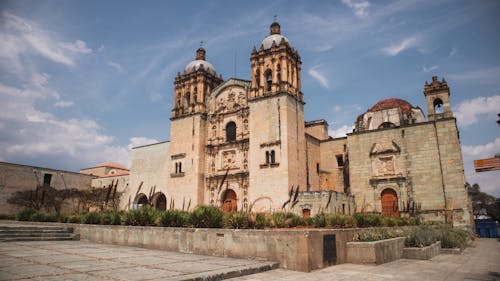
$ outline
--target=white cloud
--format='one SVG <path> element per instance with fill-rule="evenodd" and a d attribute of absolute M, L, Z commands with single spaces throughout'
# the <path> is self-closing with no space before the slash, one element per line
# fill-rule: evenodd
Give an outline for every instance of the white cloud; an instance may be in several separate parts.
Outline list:
<path fill-rule="evenodd" d="M 381 50 L 385 55 L 390 56 L 395 56 L 402 52 L 403 51 L 416 46 L 418 41 L 415 37 L 410 37 L 405 39 L 398 43 L 382 48 Z"/>
<path fill-rule="evenodd" d="M 496 138 L 494 141 L 483 145 L 463 145 L 462 147 L 462 151 L 465 157 L 471 156 L 472 157 L 485 157 L 483 158 L 491 157 L 500 152 L 500 138 Z"/>
<path fill-rule="evenodd" d="M 338 105 L 335 105 L 333 109 L 334 112 L 339 112 L 341 109 L 342 108 Z"/>
<path fill-rule="evenodd" d="M 115 69 L 117 72 L 122 73 L 124 71 L 122 66 L 119 64 L 115 62 L 111 61 L 107 61 L 106 64 L 111 67 Z"/>
<path fill-rule="evenodd" d="M 496 138 L 495 140 L 486 144 L 474 145 L 462 145 L 462 150 L 464 165 L 465 175 L 466 179 L 470 184 L 477 183 L 480 185 L 482 191 L 500 198 L 500 190 L 498 187 L 498 171 L 486 172 L 475 172 L 473 164 L 474 160 L 493 157 L 496 154 L 500 153 L 500 138 Z"/>
<path fill-rule="evenodd" d="M 428 68 L 425 66 L 422 67 L 422 71 L 427 73 L 437 70 L 439 67 L 439 65 L 436 65 L 432 66 Z"/>
<path fill-rule="evenodd" d="M 87 47 L 85 42 L 81 40 L 76 40 L 76 41 L 72 43 L 66 42 L 60 43 L 60 46 L 64 49 L 66 49 L 72 52 L 77 53 L 87 54 L 92 53 L 92 49 L 91 49 Z"/>
<path fill-rule="evenodd" d="M 347 0 L 342 0 L 342 2 L 353 10 L 356 16 L 360 17 L 364 17 L 368 15 L 368 11 L 367 11 L 370 6 L 370 3 L 367 1 Z"/>
<path fill-rule="evenodd" d="M 500 111 L 500 95 L 495 95 L 490 97 L 479 97 L 469 100 L 465 100 L 460 103 L 454 111 L 456 117 L 458 121 L 459 126 L 464 127 L 471 125 L 477 122 L 479 115 L 490 115 L 493 119 Z"/>
<path fill-rule="evenodd" d="M 458 53 L 458 48 L 453 47 L 450 51 L 449 55 L 448 56 L 448 57 L 452 57 Z"/>
<path fill-rule="evenodd" d="M 345 125 L 333 130 L 329 130 L 328 133 L 331 136 L 335 138 L 341 137 L 345 137 L 347 133 L 352 133 L 354 126 L 352 125 Z"/>
<path fill-rule="evenodd" d="M 147 145 L 156 143 L 160 142 L 158 140 L 144 137 L 133 137 L 129 140 L 130 142 L 128 146 L 128 149 L 133 149 L 131 148 Z"/>
<path fill-rule="evenodd" d="M 320 71 L 320 65 L 315 65 L 317 66 L 314 66 L 308 70 L 308 74 L 319 82 L 324 88 L 328 89 L 330 88 L 329 81 L 326 77 L 325 74 Z"/>
<path fill-rule="evenodd" d="M 77 40 L 74 43 L 60 42 L 50 33 L 41 28 L 36 24 L 4 10 L 2 14 L 4 19 L 0 36 L 2 43 L 0 50 L 0 58 L 10 67 L 15 68 L 10 72 L 19 73 L 26 63 L 23 59 L 28 55 L 38 55 L 54 62 L 69 66 L 74 66 L 77 56 L 81 54 L 86 54 L 93 51 L 86 46 L 85 41 Z"/>
<path fill-rule="evenodd" d="M 74 105 L 75 104 L 71 101 L 64 101 L 60 100 L 62 101 L 58 101 L 54 103 L 54 106 L 57 107 L 65 108 L 66 107 L 70 107 Z"/>

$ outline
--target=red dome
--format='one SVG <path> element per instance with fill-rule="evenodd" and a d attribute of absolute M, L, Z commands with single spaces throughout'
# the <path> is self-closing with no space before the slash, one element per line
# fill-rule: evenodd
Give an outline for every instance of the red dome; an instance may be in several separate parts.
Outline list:
<path fill-rule="evenodd" d="M 394 108 L 400 108 L 402 112 L 410 112 L 413 107 L 411 104 L 404 100 L 396 98 L 388 98 L 390 99 L 385 99 L 381 101 L 380 101 L 367 111 L 372 112 Z"/>

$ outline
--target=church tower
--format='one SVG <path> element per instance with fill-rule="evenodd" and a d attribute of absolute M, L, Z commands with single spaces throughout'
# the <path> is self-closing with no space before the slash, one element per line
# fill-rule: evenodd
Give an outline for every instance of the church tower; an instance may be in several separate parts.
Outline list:
<path fill-rule="evenodd" d="M 445 118 L 453 117 L 452 113 L 449 99 L 450 95 L 450 91 L 447 83 L 443 77 L 441 83 L 438 79 L 437 76 L 433 76 L 430 85 L 427 81 L 424 86 L 424 95 L 426 99 L 428 118 L 429 121 L 434 121 L 438 119 Z"/>
<path fill-rule="evenodd" d="M 178 117 L 194 113 L 201 113 L 206 111 L 206 107 L 205 103 L 207 95 L 216 87 L 222 83 L 222 78 L 218 77 L 214 68 L 205 58 L 206 52 L 204 48 L 200 47 L 196 52 L 196 59 L 188 64 L 185 68 L 183 74 L 179 73 L 177 75 L 174 82 L 174 105 L 172 111 L 172 118 Z"/>
<path fill-rule="evenodd" d="M 281 210 L 281 206 L 288 198 L 288 192 L 292 187 L 306 190 L 306 150 L 304 119 L 304 110 L 303 95 L 301 91 L 301 62 L 300 57 L 287 38 L 281 34 L 280 25 L 275 21 L 270 26 L 270 34 L 264 38 L 258 51 L 254 46 L 250 59 L 252 75 L 248 101 L 249 107 L 249 125 L 250 139 L 249 148 L 250 162 L 250 175 L 249 202 L 253 207 L 252 211 L 260 212 L 264 211 Z"/>
<path fill-rule="evenodd" d="M 205 159 L 206 127 L 207 122 L 206 105 L 207 98 L 213 89 L 222 83 L 222 77 L 218 77 L 214 67 L 205 58 L 206 53 L 205 49 L 200 47 L 196 53 L 196 58 L 185 67 L 183 74 L 178 73 L 174 83 L 174 101 L 171 118 L 170 137 L 170 170 L 168 174 L 171 189 L 167 195 L 174 202 L 191 202 L 191 206 L 196 206 L 204 203 L 204 179 Z M 186 198 L 187 193 L 190 197 Z"/>
<path fill-rule="evenodd" d="M 302 101 L 301 84 L 301 79 L 300 75 L 301 67 L 301 60 L 299 54 L 291 45 L 286 37 L 281 34 L 279 22 L 274 21 L 270 27 L 270 34 L 263 41 L 258 51 L 254 46 L 251 56 L 251 62 L 252 74 L 250 98 L 256 98 L 271 95 L 282 92 L 286 92 L 295 96 L 298 100 Z"/>

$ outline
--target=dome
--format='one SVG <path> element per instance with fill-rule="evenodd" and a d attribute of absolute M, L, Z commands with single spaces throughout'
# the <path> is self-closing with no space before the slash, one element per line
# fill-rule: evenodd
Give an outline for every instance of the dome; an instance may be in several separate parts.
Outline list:
<path fill-rule="evenodd" d="M 372 112 L 373 112 L 394 108 L 400 108 L 402 112 L 406 113 L 411 112 L 412 108 L 414 108 L 410 103 L 404 100 L 396 98 L 388 98 L 390 99 L 385 99 L 380 101 L 367 111 Z"/>
<path fill-rule="evenodd" d="M 207 71 L 214 75 L 216 74 L 215 67 L 214 69 L 213 65 L 208 62 L 204 60 L 195 60 L 191 62 L 185 67 L 185 72 L 188 73 L 195 71 L 197 71 L 203 64 L 203 68 Z"/>
<path fill-rule="evenodd" d="M 266 50 L 270 48 L 272 45 L 274 41 L 276 45 L 279 45 L 284 38 L 284 41 L 289 43 L 288 39 L 284 36 L 280 34 L 272 34 L 268 36 L 262 41 L 262 43 L 264 50 Z"/>
<path fill-rule="evenodd" d="M 276 45 L 280 45 L 283 39 L 284 41 L 285 42 L 290 43 L 288 39 L 284 36 L 280 34 L 280 26 L 278 22 L 274 21 L 270 26 L 270 35 L 269 35 L 262 41 L 262 45 L 264 50 L 270 49 L 274 41 Z"/>
<path fill-rule="evenodd" d="M 196 52 L 196 59 L 188 64 L 185 68 L 185 73 L 190 73 L 199 70 L 203 65 L 203 69 L 204 69 L 208 72 L 216 76 L 216 72 L 214 67 L 210 63 L 205 60 L 205 56 L 206 52 L 204 48 L 200 47 Z"/>

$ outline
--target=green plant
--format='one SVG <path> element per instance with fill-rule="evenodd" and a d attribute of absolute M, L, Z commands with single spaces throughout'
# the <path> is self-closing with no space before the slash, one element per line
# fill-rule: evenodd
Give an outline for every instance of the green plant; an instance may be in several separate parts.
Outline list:
<path fill-rule="evenodd" d="M 45 214 L 43 213 L 38 212 L 34 213 L 31 217 L 31 220 L 37 222 L 44 222 L 45 220 Z"/>
<path fill-rule="evenodd" d="M 430 227 L 416 227 L 418 228 L 413 228 L 408 235 L 405 241 L 405 246 L 410 247 L 425 247 L 430 245 L 438 241 L 439 235 L 438 231 L 437 230 Z"/>
<path fill-rule="evenodd" d="M 0 214 L 0 219 L 3 220 L 14 220 L 16 219 L 16 215 L 14 214 Z"/>
<path fill-rule="evenodd" d="M 213 206 L 200 206 L 194 210 L 191 214 L 191 221 L 194 227 L 201 228 L 220 228 L 223 226 L 222 221 L 224 213 L 217 207 Z"/>
<path fill-rule="evenodd" d="M 120 212 L 116 211 L 104 211 L 102 212 L 99 213 L 100 220 L 99 218 L 99 223 L 105 225 L 120 225 L 121 223 L 121 219 Z"/>
<path fill-rule="evenodd" d="M 223 215 L 223 224 L 225 228 L 242 229 L 250 228 L 249 227 L 249 221 L 247 213 L 243 212 L 230 212 Z"/>
<path fill-rule="evenodd" d="M 74 215 L 69 215 L 67 218 L 66 222 L 71 223 L 80 223 L 82 222 L 82 218 L 81 215 L 77 214 L 72 214 Z"/>
<path fill-rule="evenodd" d="M 16 219 L 20 221 L 30 221 L 32 216 L 37 212 L 33 209 L 31 209 L 27 208 L 29 209 L 24 209 L 18 212 L 16 216 Z"/>
<path fill-rule="evenodd" d="M 254 227 L 258 229 L 261 229 L 272 226 L 271 225 L 271 219 L 269 215 L 265 213 L 257 213 L 255 216 L 255 220 Z"/>
<path fill-rule="evenodd" d="M 313 217 L 313 223 L 314 227 L 321 228 L 326 226 L 326 218 L 324 214 L 322 212 L 321 214 L 317 214 L 317 215 Z"/>
<path fill-rule="evenodd" d="M 84 213 L 81 218 L 81 223 L 86 224 L 99 224 L 100 222 L 100 216 L 98 212 L 87 212 L 89 213 Z"/>
<path fill-rule="evenodd" d="M 185 211 L 175 210 L 168 210 L 166 211 L 161 213 L 159 219 L 159 224 L 160 226 L 171 227 L 186 227 L 189 225 L 190 217 L 190 213 Z"/>
<path fill-rule="evenodd" d="M 121 221 L 124 225 L 141 226 L 151 226 L 156 225 L 157 221 L 160 217 L 160 211 L 153 207 L 147 205 L 135 210 L 130 210 L 123 213 L 121 217 Z"/>
<path fill-rule="evenodd" d="M 46 213 L 43 221 L 46 222 L 57 222 L 59 221 L 60 215 L 56 213 L 47 213 L 47 215 Z"/>

